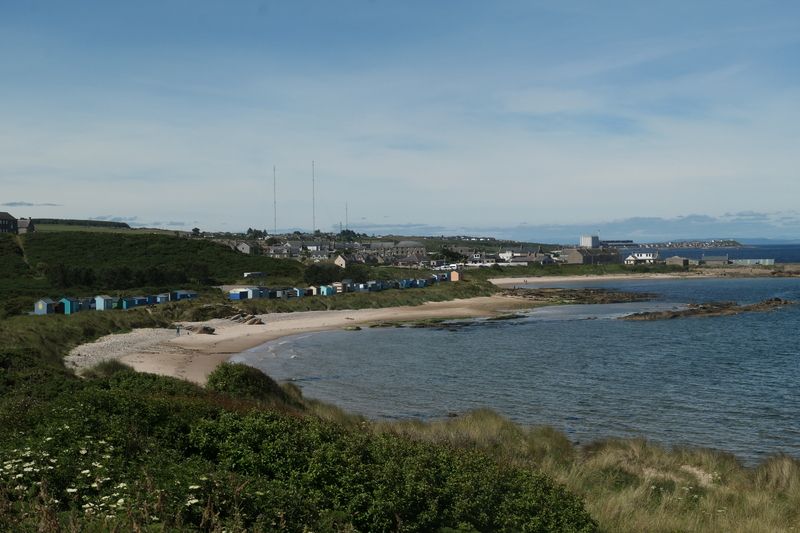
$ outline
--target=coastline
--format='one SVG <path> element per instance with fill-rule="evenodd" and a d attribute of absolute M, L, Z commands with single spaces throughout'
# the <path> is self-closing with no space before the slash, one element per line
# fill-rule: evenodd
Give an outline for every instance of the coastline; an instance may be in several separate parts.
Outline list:
<path fill-rule="evenodd" d="M 74 348 L 65 359 L 65 364 L 78 372 L 106 360 L 116 360 L 128 365 L 140 372 L 152 373 L 186 380 L 203 385 L 212 371 L 235 355 L 270 341 L 297 334 L 340 329 L 350 326 L 361 326 L 383 322 L 403 322 L 419 320 L 492 317 L 509 311 L 538 307 L 538 302 L 516 297 L 496 295 L 440 302 L 428 302 L 422 305 L 373 309 L 295 312 L 258 315 L 265 325 L 246 325 L 223 319 L 181 324 L 182 328 L 189 325 L 207 325 L 216 329 L 213 335 L 191 333 L 182 329 L 179 337 L 173 329 L 138 329 L 129 333 L 108 335 L 97 340 Z"/>
<path fill-rule="evenodd" d="M 78 372 L 107 360 L 117 360 L 139 371 L 183 379 L 202 385 L 214 369 L 235 355 L 270 341 L 292 335 L 340 329 L 350 326 L 362 326 L 377 323 L 396 323 L 420 320 L 492 317 L 510 311 L 533 308 L 551 304 L 520 297 L 501 295 L 495 295 L 438 302 L 427 302 L 420 305 L 373 309 L 310 311 L 256 315 L 264 321 L 264 325 L 244 325 L 224 319 L 181 323 L 181 327 L 203 325 L 215 328 L 214 335 L 196 334 L 183 329 L 178 337 L 173 329 L 143 329 L 121 334 L 113 334 L 74 348 L 65 359 L 66 366 Z M 625 280 L 658 280 L 742 277 L 771 277 L 771 271 L 751 268 L 726 269 L 706 269 L 672 273 L 614 274 L 568 276 L 541 276 L 490 278 L 489 282 L 500 288 L 510 288 L 519 285 L 542 285 L 553 283 Z"/>

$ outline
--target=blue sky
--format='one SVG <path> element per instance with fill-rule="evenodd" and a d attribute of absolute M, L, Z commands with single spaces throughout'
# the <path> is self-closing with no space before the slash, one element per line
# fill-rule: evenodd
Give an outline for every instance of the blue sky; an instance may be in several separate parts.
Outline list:
<path fill-rule="evenodd" d="M 420 232 L 513 232 L 517 237 L 545 240 L 558 231 L 612 227 L 614 232 L 654 237 L 653 219 L 669 221 L 675 238 L 729 236 L 745 231 L 765 237 L 796 238 L 800 227 L 800 155 L 800 4 L 793 2 L 580 2 L 360 1 L 179 1 L 139 2 L 3 0 L 0 7 L 0 204 L 17 216 L 126 219 L 136 224 L 227 230 L 272 226 L 272 166 L 277 166 L 279 228 L 311 228 L 311 159 L 317 168 L 317 228 L 329 229 L 343 222 L 348 203 L 351 227 L 383 232 L 413 227 Z M 714 220 L 716 235 L 695 235 L 697 216 Z"/>

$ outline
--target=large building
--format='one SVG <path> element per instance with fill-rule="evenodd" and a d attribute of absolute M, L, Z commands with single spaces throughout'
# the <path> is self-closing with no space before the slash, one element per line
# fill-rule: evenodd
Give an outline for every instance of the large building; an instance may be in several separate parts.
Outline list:
<path fill-rule="evenodd" d="M 18 222 L 16 218 L 6 212 L 0 212 L 0 233 L 9 233 L 18 234 Z"/>
<path fill-rule="evenodd" d="M 600 241 L 599 236 L 595 235 L 582 235 L 580 238 L 580 247 L 585 248 L 600 248 Z"/>

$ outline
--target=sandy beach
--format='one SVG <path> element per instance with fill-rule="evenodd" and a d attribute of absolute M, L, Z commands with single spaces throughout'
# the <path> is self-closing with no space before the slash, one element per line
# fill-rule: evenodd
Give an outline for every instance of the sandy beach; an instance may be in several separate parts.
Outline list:
<path fill-rule="evenodd" d="M 211 335 L 193 333 L 183 329 L 178 337 L 175 329 L 138 329 L 129 333 L 109 335 L 90 343 L 75 347 L 65 359 L 65 364 L 78 372 L 106 360 L 118 360 L 140 371 L 175 377 L 203 384 L 214 368 L 234 355 L 272 340 L 291 335 L 385 322 L 400 322 L 433 319 L 489 317 L 516 309 L 532 307 L 537 304 L 528 300 L 505 296 L 490 296 L 442 302 L 429 302 L 422 305 L 375 309 L 297 312 L 257 315 L 264 321 L 265 325 L 246 325 L 223 319 L 216 319 L 203 322 L 181 324 L 184 328 L 191 325 L 207 325 L 215 328 L 215 334 Z"/>

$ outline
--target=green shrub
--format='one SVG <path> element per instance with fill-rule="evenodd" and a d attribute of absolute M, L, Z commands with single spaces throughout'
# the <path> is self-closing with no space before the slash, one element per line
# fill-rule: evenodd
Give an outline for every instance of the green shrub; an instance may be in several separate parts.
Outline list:
<path fill-rule="evenodd" d="M 223 393 L 236 398 L 288 404 L 296 404 L 295 400 L 274 380 L 256 368 L 240 363 L 225 363 L 220 365 L 209 375 L 206 386 L 207 390 Z"/>

